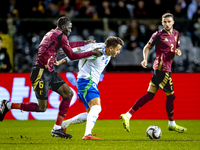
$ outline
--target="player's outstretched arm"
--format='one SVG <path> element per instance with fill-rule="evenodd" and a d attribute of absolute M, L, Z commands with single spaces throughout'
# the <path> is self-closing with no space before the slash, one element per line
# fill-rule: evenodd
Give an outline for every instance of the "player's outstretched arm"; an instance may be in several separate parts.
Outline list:
<path fill-rule="evenodd" d="M 84 41 L 77 41 L 69 42 L 69 44 L 71 47 L 72 48 L 83 46 L 91 43 L 96 43 L 96 41 L 94 40 L 86 40 Z"/>
<path fill-rule="evenodd" d="M 82 58 L 86 58 L 91 56 L 93 55 L 99 57 L 103 55 L 103 52 L 102 52 L 98 50 L 103 48 L 95 48 L 94 50 L 86 52 L 81 53 L 77 53 L 73 52 L 72 47 L 71 49 L 70 45 L 64 43 L 62 48 L 66 55 L 71 60 L 77 60 Z"/>
<path fill-rule="evenodd" d="M 92 53 L 94 56 L 86 57 L 87 58 L 93 59 L 95 55 L 97 57 L 98 57 L 104 54 L 102 53 L 104 52 L 98 51 L 103 48 L 102 47 L 99 47 L 94 49 L 93 48 Z M 60 64 L 67 63 L 73 61 L 77 61 L 81 59 L 71 60 L 70 61 L 69 57 L 66 57 L 64 58 L 63 59 L 59 61 L 55 61 L 54 65 L 55 65 L 59 66 Z M 62 53 L 64 53 L 65 54 L 63 50 Z M 86 49 L 85 51 L 87 51 Z"/>
<path fill-rule="evenodd" d="M 96 40 L 85 40 L 84 43 L 85 41 L 85 45 L 92 43 L 96 43 Z"/>

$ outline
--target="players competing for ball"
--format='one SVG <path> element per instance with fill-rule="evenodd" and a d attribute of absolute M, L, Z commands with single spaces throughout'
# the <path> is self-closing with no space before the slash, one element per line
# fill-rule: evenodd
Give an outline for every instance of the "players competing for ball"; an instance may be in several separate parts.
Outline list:
<path fill-rule="evenodd" d="M 153 34 L 148 42 L 145 46 L 143 50 L 143 55 L 144 59 L 141 63 L 142 67 L 147 68 L 147 59 L 149 52 L 149 51 L 155 44 L 156 52 L 156 57 L 153 66 L 153 75 L 149 84 L 149 86 L 146 94 L 139 98 L 134 104 L 130 110 L 126 113 L 121 115 L 120 117 L 123 123 L 125 129 L 129 132 L 130 130 L 129 121 L 132 116 L 135 112 L 149 101 L 153 99 L 156 93 L 159 89 L 162 89 L 165 93 L 167 98 L 166 101 L 166 107 L 168 118 L 168 129 L 171 131 L 176 131 L 180 133 L 186 131 L 187 129 L 176 124 L 174 120 L 174 98 L 175 100 L 174 89 L 171 74 L 171 66 L 175 55 L 180 56 L 181 52 L 179 48 L 180 47 L 179 34 L 175 29 L 173 29 L 174 20 L 173 18 L 173 14 L 169 13 L 167 13 L 162 16 L 162 21 L 163 29 L 162 29 L 158 31 Z"/>
<path fill-rule="evenodd" d="M 120 53 L 121 48 L 124 43 L 119 37 L 115 37 L 111 36 L 106 39 L 105 43 L 101 43 L 91 44 L 81 47 L 81 50 L 89 51 L 97 47 L 102 47 L 102 52 L 105 54 L 102 56 L 97 58 L 97 57 L 90 56 L 90 57 L 79 60 L 79 70 L 77 78 L 77 86 L 79 99 L 82 101 L 85 107 L 87 112 L 79 114 L 76 116 L 63 122 L 62 124 L 62 128 L 65 129 L 70 125 L 84 122 L 87 120 L 86 126 L 85 133 L 82 139 L 83 140 L 102 140 L 92 135 L 92 130 L 98 117 L 100 112 L 101 112 L 101 107 L 100 94 L 98 89 L 98 85 L 100 78 L 100 76 L 104 69 L 110 61 L 111 57 L 115 57 L 116 55 Z M 68 57 L 65 58 L 55 63 L 58 65 L 66 61 L 70 61 Z"/>
<path fill-rule="evenodd" d="M 53 65 L 56 60 L 56 56 L 59 49 L 62 48 L 67 56 L 72 60 L 76 60 L 94 55 L 97 57 L 101 56 L 103 53 L 97 49 L 90 51 L 82 53 L 74 53 L 71 48 L 82 46 L 86 44 L 93 43 L 96 41 L 91 41 L 69 42 L 67 37 L 70 33 L 72 28 L 72 24 L 69 18 L 65 17 L 60 17 L 57 22 L 57 28 L 48 32 L 44 37 L 39 46 L 36 60 L 35 64 L 32 69 L 31 74 L 31 80 L 33 88 L 38 101 L 38 103 L 29 102 L 27 103 L 12 103 L 6 100 L 2 100 L 1 106 L 0 121 L 3 121 L 5 114 L 11 109 L 18 109 L 23 111 L 40 112 L 45 112 L 47 108 L 48 104 L 48 93 L 49 89 L 53 90 L 63 97 L 59 106 L 59 110 L 56 122 L 51 132 L 52 137 L 71 138 L 72 136 L 66 133 L 61 129 L 61 125 L 66 114 L 68 110 L 73 94 L 72 90 L 70 88 L 65 82 L 58 74 L 58 73 L 54 71 Z"/>

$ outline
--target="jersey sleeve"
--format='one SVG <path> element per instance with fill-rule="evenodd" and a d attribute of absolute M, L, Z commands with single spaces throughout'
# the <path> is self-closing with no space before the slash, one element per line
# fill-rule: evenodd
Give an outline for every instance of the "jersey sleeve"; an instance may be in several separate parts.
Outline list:
<path fill-rule="evenodd" d="M 69 42 L 69 44 L 71 47 L 72 48 L 83 46 L 85 45 L 85 42 L 83 41 L 78 41 L 76 42 Z"/>
<path fill-rule="evenodd" d="M 96 43 L 92 43 L 88 44 L 79 48 L 81 49 L 80 50 L 76 52 L 80 53 L 87 52 L 94 50 L 96 48 L 97 48 L 98 43 L 94 44 Z M 87 59 L 93 60 L 97 59 L 97 56 L 91 56 L 89 57 L 85 58 Z"/>
<path fill-rule="evenodd" d="M 158 37 L 158 32 L 156 31 L 157 32 L 153 33 L 149 41 L 148 42 L 148 43 L 152 48 L 155 44 L 156 46 L 156 44 Z"/>
<path fill-rule="evenodd" d="M 63 50 L 70 60 L 75 60 L 88 57 L 91 56 L 92 56 L 92 51 L 90 51 L 82 53 L 77 53 L 73 52 L 73 51 L 66 36 L 63 36 L 61 40 L 62 48 Z"/>
<path fill-rule="evenodd" d="M 97 58 L 97 56 L 92 56 L 94 55 L 90 56 L 84 59 L 92 60 L 96 60 Z M 81 53 L 88 52 L 87 48 L 86 50 L 75 51 L 77 52 L 74 53 Z M 67 61 L 68 62 L 74 61 L 72 60 L 68 57 L 66 57 L 65 58 Z M 73 60 L 76 61 L 81 59 L 76 59 L 78 60 Z M 89 51 L 91 51 L 90 49 Z"/>
<path fill-rule="evenodd" d="M 95 56 L 91 56 L 84 59 L 92 60 L 96 60 L 98 58 Z M 68 61 L 67 62 L 77 61 L 81 59 L 74 60 L 71 60 L 67 57 L 64 58 Z"/>
<path fill-rule="evenodd" d="M 76 50 L 75 47 L 73 51 L 76 53 L 82 53 L 91 51 L 96 48 L 98 44 L 96 44 L 90 43 L 92 44 L 88 44 L 84 46 L 78 47 Z M 84 59 L 92 60 L 96 60 L 97 58 L 97 56 L 92 56 L 94 55 L 90 56 Z M 67 59 L 67 62 L 73 61 L 72 60 L 71 61 L 69 57 L 64 58 Z"/>

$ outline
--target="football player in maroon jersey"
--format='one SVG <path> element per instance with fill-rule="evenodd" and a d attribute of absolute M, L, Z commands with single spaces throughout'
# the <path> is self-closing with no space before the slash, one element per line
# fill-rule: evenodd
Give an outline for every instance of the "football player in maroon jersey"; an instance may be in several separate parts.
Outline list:
<path fill-rule="evenodd" d="M 147 60 L 149 52 L 150 49 L 154 46 L 155 46 L 156 56 L 153 66 L 153 75 L 150 81 L 148 89 L 146 94 L 141 97 L 137 100 L 129 111 L 125 114 L 121 114 L 121 116 L 120 117 L 123 123 L 124 127 L 128 132 L 130 131 L 129 122 L 130 119 L 135 112 L 145 104 L 149 101 L 153 99 L 156 93 L 159 89 L 161 89 L 165 92 L 166 96 L 166 109 L 169 121 L 168 122 L 168 129 L 171 131 L 176 131 L 180 133 L 186 131 L 187 129 L 183 127 L 179 126 L 175 123 L 173 115 L 174 109 L 174 100 L 175 98 L 173 84 L 171 76 L 171 66 L 175 55 L 180 56 L 181 52 L 179 48 L 180 47 L 179 34 L 177 30 L 173 29 L 174 20 L 173 18 L 173 14 L 169 13 L 165 13 L 162 17 L 162 21 L 163 29 L 157 31 L 153 34 L 152 35 L 150 39 L 143 49 L 143 60 L 141 63 L 142 67 L 147 68 Z"/>
<path fill-rule="evenodd" d="M 19 109 L 23 111 L 40 112 L 45 112 L 47 108 L 48 104 L 48 93 L 49 89 L 53 90 L 63 97 L 59 106 L 59 110 L 56 122 L 51 133 L 52 137 L 71 138 L 72 136 L 66 133 L 61 129 L 61 125 L 66 114 L 68 110 L 73 94 L 72 90 L 70 88 L 65 82 L 58 74 L 58 73 L 54 71 L 53 65 L 56 60 L 57 52 L 61 47 L 65 53 L 71 60 L 75 60 L 87 57 L 94 55 L 98 57 L 104 54 L 98 50 L 100 48 L 97 48 L 92 51 L 81 53 L 74 53 L 71 48 L 82 46 L 86 44 L 93 43 L 96 41 L 90 41 L 69 42 L 67 37 L 70 33 L 72 28 L 72 24 L 69 18 L 65 17 L 60 17 L 57 22 L 57 28 L 46 33 L 39 46 L 36 60 L 35 64 L 32 69 L 31 74 L 31 80 L 33 88 L 38 101 L 38 103 L 31 102 L 25 103 L 12 103 L 6 100 L 2 100 L 1 106 L 0 121 L 3 121 L 5 114 L 11 109 Z"/>

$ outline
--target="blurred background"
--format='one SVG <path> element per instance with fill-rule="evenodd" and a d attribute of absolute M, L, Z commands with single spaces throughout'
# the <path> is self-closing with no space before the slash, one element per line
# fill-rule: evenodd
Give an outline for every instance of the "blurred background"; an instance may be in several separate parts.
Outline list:
<path fill-rule="evenodd" d="M 152 64 L 155 57 L 155 50 L 154 48 L 150 51 L 148 61 L 148 69 L 143 69 L 139 63 L 143 60 L 142 51 L 143 47 L 148 41 L 153 33 L 158 29 L 162 29 L 161 20 L 161 16 L 167 12 L 173 13 L 175 21 L 174 28 L 179 31 L 181 44 L 182 56 L 175 58 L 172 68 L 172 72 L 200 72 L 200 0 L 27 0 L 7 0 L 0 2 L 0 33 L 3 43 L 3 48 L 7 50 L 12 68 L 8 72 L 22 73 L 31 71 L 31 67 L 34 65 L 38 47 L 45 33 L 52 29 L 56 28 L 56 20 L 61 16 L 68 16 L 72 21 L 73 27 L 70 36 L 68 37 L 69 41 L 92 40 L 96 40 L 96 42 L 104 42 L 108 36 L 119 36 L 124 40 L 125 44 L 122 49 L 120 54 L 111 60 L 105 71 L 108 72 L 150 72 L 152 69 Z M 77 62 L 72 62 L 55 68 L 56 71 L 61 72 L 78 72 Z M 0 69 L 3 68 L 1 65 L 4 58 L 0 51 Z M 58 55 L 58 60 L 64 58 L 58 54 Z"/>

